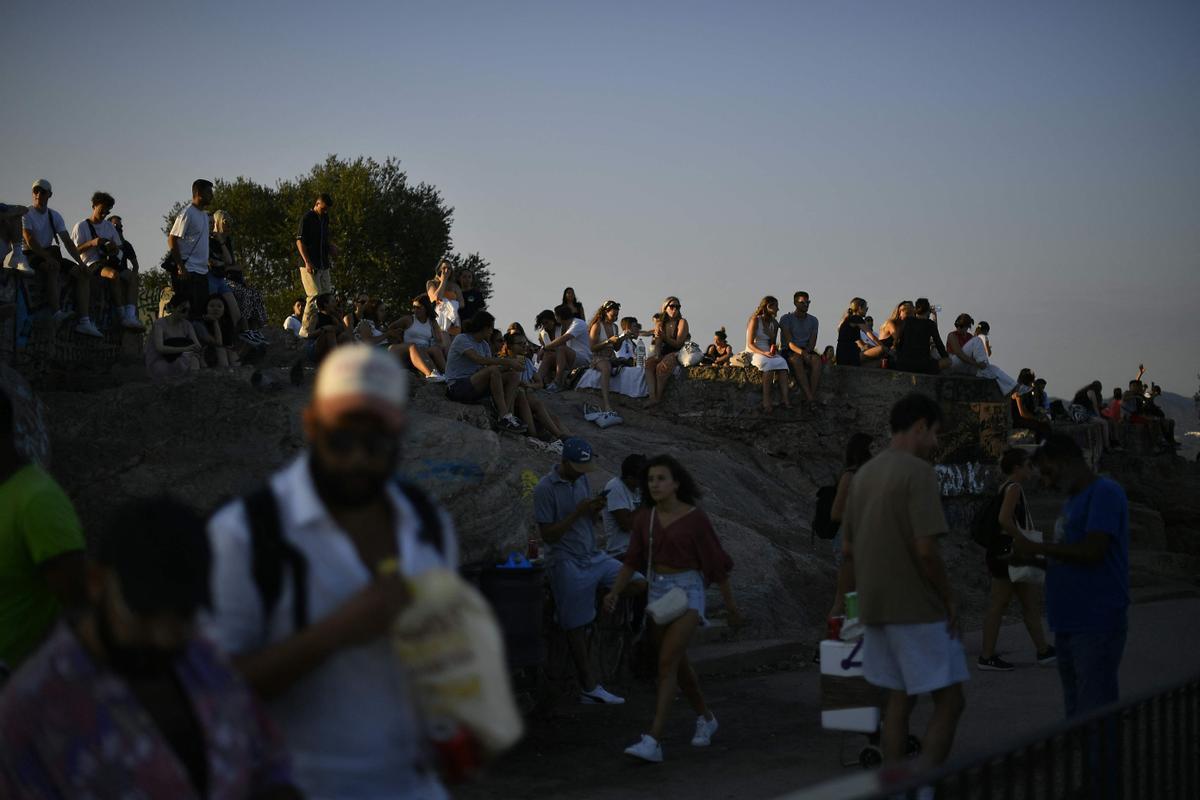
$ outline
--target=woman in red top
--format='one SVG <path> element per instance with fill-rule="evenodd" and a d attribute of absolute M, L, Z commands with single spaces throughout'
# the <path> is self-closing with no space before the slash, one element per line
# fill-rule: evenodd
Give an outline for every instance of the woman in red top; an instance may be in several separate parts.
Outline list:
<path fill-rule="evenodd" d="M 648 461 L 642 477 L 642 496 L 649 507 L 636 514 L 625 562 L 603 604 L 611 613 L 617 599 L 637 570 L 652 561 L 653 578 L 648 592 L 652 603 L 677 586 L 688 594 L 688 610 L 667 624 L 653 628 L 658 648 L 658 688 L 656 710 L 650 734 L 643 734 L 640 741 L 625 750 L 626 754 L 651 762 L 661 762 L 663 757 L 660 741 L 668 712 L 678 686 L 698 714 L 692 746 L 708 746 L 718 726 L 714 715 L 707 708 L 696 675 L 686 657 L 686 649 L 697 627 L 705 623 L 705 584 L 718 583 L 732 625 L 739 626 L 742 621 L 727 578 L 733 562 L 722 548 L 706 514 L 694 505 L 699 493 L 691 476 L 674 458 L 662 454 Z M 653 537 L 652 558 L 648 540 Z"/>

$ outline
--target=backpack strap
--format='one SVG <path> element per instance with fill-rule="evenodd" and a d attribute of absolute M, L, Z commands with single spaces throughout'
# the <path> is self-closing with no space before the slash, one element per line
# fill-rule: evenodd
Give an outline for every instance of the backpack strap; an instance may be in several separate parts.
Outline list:
<path fill-rule="evenodd" d="M 265 484 L 243 499 L 251 541 L 251 567 L 253 579 L 259 594 L 264 618 L 264 640 L 269 636 L 272 615 L 281 594 L 285 567 L 290 568 L 293 581 L 293 624 L 296 631 L 303 629 L 308 624 L 307 561 L 301 552 L 284 539 L 276 498 L 269 484 Z"/>
<path fill-rule="evenodd" d="M 442 525 L 439 512 L 433 501 L 423 489 L 412 483 L 398 479 L 397 487 L 408 501 L 412 504 L 417 515 L 419 524 L 418 539 L 422 542 L 434 548 L 444 558 L 446 551 L 445 532 Z"/>

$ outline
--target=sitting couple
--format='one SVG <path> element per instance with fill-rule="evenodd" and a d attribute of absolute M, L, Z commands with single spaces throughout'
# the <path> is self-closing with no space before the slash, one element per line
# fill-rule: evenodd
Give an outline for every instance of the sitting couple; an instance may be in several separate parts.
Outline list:
<path fill-rule="evenodd" d="M 637 368 L 637 339 L 643 335 L 639 321 L 633 317 L 618 318 L 621 305 L 610 299 L 594 315 L 589 326 L 589 341 L 593 350 L 591 368 L 581 378 L 577 389 L 600 389 L 601 405 L 584 404 L 584 417 L 604 429 L 624 421 L 611 408 L 610 392 L 636 398 L 646 397 L 650 394 L 644 371 Z"/>

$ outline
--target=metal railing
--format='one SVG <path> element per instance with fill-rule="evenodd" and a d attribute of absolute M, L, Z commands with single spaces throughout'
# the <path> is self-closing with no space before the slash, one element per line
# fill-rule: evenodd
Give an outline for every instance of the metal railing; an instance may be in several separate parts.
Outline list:
<path fill-rule="evenodd" d="M 976 800 L 1057 800 L 1061 798 L 1096 798 L 1103 800 L 1162 800 L 1200 797 L 1200 674 L 1167 690 L 1160 689 L 1054 725 L 985 755 L 952 760 L 939 769 L 897 779 L 894 773 L 862 774 L 830 782 L 788 795 L 789 800 L 878 800 L 898 797 Z"/>

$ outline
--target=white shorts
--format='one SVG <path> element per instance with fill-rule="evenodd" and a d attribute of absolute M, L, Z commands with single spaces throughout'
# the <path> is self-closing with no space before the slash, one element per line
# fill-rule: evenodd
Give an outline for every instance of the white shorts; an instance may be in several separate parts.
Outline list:
<path fill-rule="evenodd" d="M 889 690 L 904 691 L 911 696 L 932 692 L 968 680 L 969 675 L 962 641 L 951 637 L 944 621 L 930 623 L 866 626 L 863 650 L 863 675 L 869 683 Z"/>

